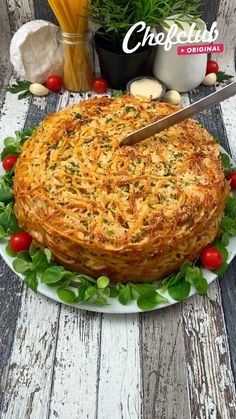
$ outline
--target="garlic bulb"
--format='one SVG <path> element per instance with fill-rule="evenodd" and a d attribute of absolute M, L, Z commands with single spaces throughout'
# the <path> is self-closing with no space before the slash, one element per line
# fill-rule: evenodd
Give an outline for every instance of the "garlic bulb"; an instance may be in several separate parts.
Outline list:
<path fill-rule="evenodd" d="M 49 91 L 46 87 L 41 84 L 37 83 L 32 83 L 29 88 L 30 93 L 36 96 L 44 96 L 48 95 Z"/>
<path fill-rule="evenodd" d="M 162 101 L 168 103 L 172 104 L 177 105 L 179 104 L 181 100 L 181 96 L 178 91 L 174 90 L 170 90 L 165 93 L 166 94 L 162 97 Z"/>
<path fill-rule="evenodd" d="M 217 78 L 216 74 L 214 73 L 211 73 L 207 74 L 202 82 L 203 85 L 208 86 L 212 86 L 216 84 Z"/>

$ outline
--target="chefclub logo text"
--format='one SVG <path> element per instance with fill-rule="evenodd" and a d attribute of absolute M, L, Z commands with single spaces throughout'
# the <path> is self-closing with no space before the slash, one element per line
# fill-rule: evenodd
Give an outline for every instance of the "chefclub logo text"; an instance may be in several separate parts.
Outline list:
<path fill-rule="evenodd" d="M 207 45 L 203 44 L 205 45 L 197 45 L 179 46 L 177 49 L 178 56 L 179 55 L 185 55 L 204 54 L 219 53 L 223 53 L 224 51 L 224 44 L 213 44 Z"/>
<path fill-rule="evenodd" d="M 162 32 L 157 32 L 155 31 L 143 21 L 140 21 L 135 24 L 129 29 L 124 38 L 122 47 L 124 52 L 128 54 L 134 53 L 136 51 L 142 46 L 148 45 L 153 46 L 162 45 L 165 51 L 169 51 L 174 45 L 178 45 L 178 55 L 191 54 L 201 54 L 203 53 L 208 54 L 212 52 L 223 52 L 224 48 L 223 44 L 218 44 L 212 45 L 213 42 L 217 40 L 219 33 L 217 26 L 217 22 L 213 22 L 213 23 L 208 31 L 206 27 L 203 29 L 199 29 L 196 22 L 188 25 L 188 30 L 180 30 L 180 27 L 176 23 L 172 24 L 168 30 L 166 29 Z M 143 33 L 143 38 L 136 45 L 131 48 L 129 44 L 130 38 L 136 33 Z M 194 44 L 191 46 L 185 46 L 182 44 Z"/>

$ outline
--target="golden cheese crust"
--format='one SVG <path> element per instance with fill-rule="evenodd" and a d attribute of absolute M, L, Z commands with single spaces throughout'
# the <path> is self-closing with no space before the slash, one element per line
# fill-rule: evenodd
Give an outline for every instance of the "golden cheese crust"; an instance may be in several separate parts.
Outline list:
<path fill-rule="evenodd" d="M 126 134 L 173 112 L 180 108 L 167 104 L 140 100 L 127 95 L 116 99 L 98 98 L 83 102 L 48 116 L 38 128 L 31 138 L 25 142 L 17 162 L 14 180 L 15 210 L 20 226 L 31 235 L 40 246 L 48 247 L 59 262 L 67 268 L 97 277 L 106 273 L 114 282 L 146 282 L 161 278 L 177 269 L 185 260 L 194 260 L 203 248 L 214 240 L 218 232 L 229 190 L 221 164 L 219 147 L 208 132 L 193 120 L 187 120 L 133 146 L 118 147 L 120 142 Z"/>

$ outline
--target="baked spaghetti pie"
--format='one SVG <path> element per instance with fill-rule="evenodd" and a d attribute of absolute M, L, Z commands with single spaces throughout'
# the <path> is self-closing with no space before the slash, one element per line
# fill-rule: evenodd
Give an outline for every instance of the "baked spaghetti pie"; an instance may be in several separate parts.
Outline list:
<path fill-rule="evenodd" d="M 193 120 L 187 120 L 133 146 L 118 146 L 125 135 L 145 125 L 176 111 L 178 107 L 163 103 L 144 101 L 127 96 L 114 99 L 103 97 L 86 101 L 48 116 L 24 145 L 17 162 L 14 180 L 15 210 L 20 226 L 31 235 L 36 243 L 51 250 L 56 260 L 67 268 L 96 277 L 105 274 L 116 282 L 145 282 L 161 278 L 178 268 L 185 260 L 194 260 L 203 248 L 216 238 L 229 190 L 221 164 L 219 148 L 209 133 Z"/>

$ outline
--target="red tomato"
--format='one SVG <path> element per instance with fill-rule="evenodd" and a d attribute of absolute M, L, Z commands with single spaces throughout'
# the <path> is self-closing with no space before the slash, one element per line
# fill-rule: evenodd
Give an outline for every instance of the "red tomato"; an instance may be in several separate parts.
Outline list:
<path fill-rule="evenodd" d="M 92 89 L 97 93 L 103 93 L 107 90 L 109 86 L 108 87 L 108 82 L 103 77 L 99 77 L 94 79 L 92 85 Z"/>
<path fill-rule="evenodd" d="M 217 248 L 213 247 L 207 247 L 203 249 L 200 255 L 200 259 L 203 266 L 208 269 L 213 270 L 219 269 L 223 262 L 223 259 L 221 254 Z"/>
<path fill-rule="evenodd" d="M 209 60 L 207 64 L 207 67 L 206 74 L 213 73 L 217 74 L 219 71 L 219 66 L 216 61 L 210 60 Z"/>
<path fill-rule="evenodd" d="M 22 251 L 27 251 L 29 248 L 31 244 L 32 240 L 32 238 L 28 233 L 24 232 L 17 232 L 19 233 L 15 233 L 10 239 L 9 244 L 12 251 L 16 253 Z"/>
<path fill-rule="evenodd" d="M 236 189 L 236 172 L 232 172 L 230 173 L 226 176 L 226 178 L 229 182 L 230 180 L 230 185 L 232 189 Z"/>
<path fill-rule="evenodd" d="M 52 75 L 51 77 L 50 75 L 46 81 L 46 85 L 48 89 L 54 92 L 59 92 L 57 91 L 61 90 L 63 84 L 63 80 L 62 77 L 56 76 L 57 75 Z"/>
<path fill-rule="evenodd" d="M 9 155 L 5 157 L 2 162 L 2 167 L 3 165 L 4 170 L 11 170 L 15 164 L 17 160 L 18 156 L 16 155 Z"/>

